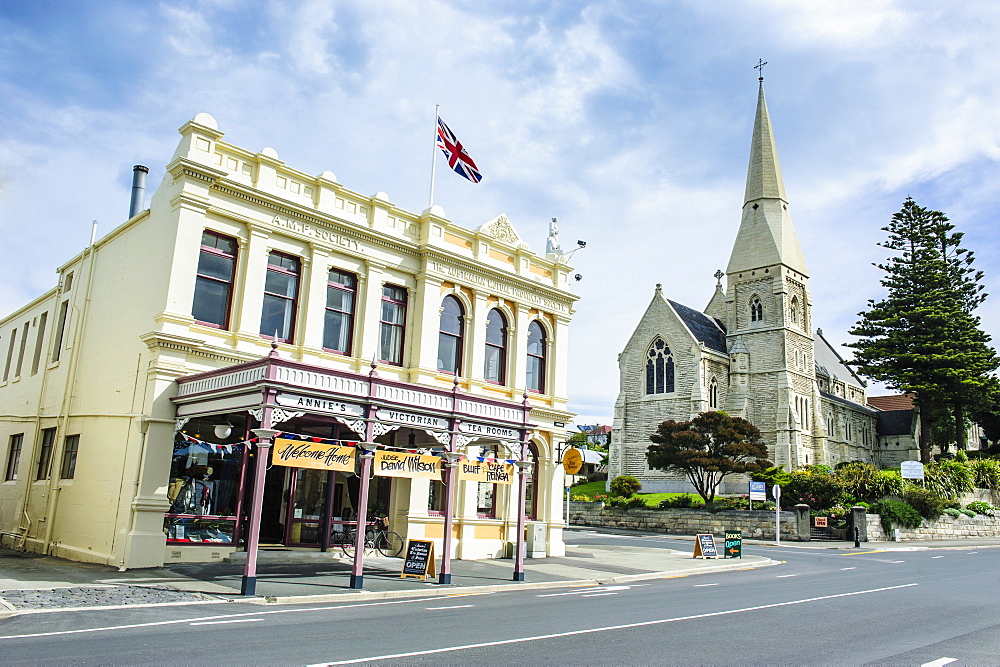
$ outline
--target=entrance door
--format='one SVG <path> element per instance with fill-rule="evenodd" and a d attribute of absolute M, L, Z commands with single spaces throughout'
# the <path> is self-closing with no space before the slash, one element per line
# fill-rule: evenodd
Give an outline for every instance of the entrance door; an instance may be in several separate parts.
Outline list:
<path fill-rule="evenodd" d="M 291 470 L 294 477 L 291 491 L 293 499 L 289 506 L 289 515 L 287 519 L 288 530 L 286 545 L 307 545 L 312 546 L 320 544 L 321 526 L 324 522 L 328 471 L 297 468 Z M 334 505 L 334 515 L 338 514 L 340 508 Z"/>

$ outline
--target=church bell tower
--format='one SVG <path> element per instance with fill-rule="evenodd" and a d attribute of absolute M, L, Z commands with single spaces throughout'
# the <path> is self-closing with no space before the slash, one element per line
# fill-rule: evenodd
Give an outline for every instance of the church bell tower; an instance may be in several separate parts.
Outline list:
<path fill-rule="evenodd" d="M 792 222 L 761 78 L 760 79 L 741 223 L 726 271 L 725 306 L 713 297 L 715 308 L 726 325 L 731 364 L 728 412 L 748 417 L 760 431 L 774 463 L 790 469 L 819 462 L 816 455 L 824 449 L 813 437 L 815 416 L 819 414 L 819 394 L 815 375 L 811 304 L 806 266 Z"/>

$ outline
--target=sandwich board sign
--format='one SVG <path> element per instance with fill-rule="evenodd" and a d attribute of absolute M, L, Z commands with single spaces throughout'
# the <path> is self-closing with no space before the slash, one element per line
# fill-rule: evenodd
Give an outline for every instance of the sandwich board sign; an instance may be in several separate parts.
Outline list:
<path fill-rule="evenodd" d="M 697 534 L 695 541 L 693 558 L 718 558 L 719 556 L 713 534 Z"/>
<path fill-rule="evenodd" d="M 725 549 L 724 558 L 742 558 L 742 535 L 741 531 L 733 531 L 727 530 L 725 533 Z"/>
<path fill-rule="evenodd" d="M 428 576 L 436 576 L 434 553 L 434 542 L 430 540 L 409 540 L 407 546 L 400 578 L 413 577 L 420 577 L 426 581 Z"/>

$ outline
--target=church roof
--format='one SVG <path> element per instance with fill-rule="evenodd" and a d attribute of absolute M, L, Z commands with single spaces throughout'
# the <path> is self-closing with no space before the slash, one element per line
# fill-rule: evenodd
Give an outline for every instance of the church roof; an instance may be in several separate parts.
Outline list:
<path fill-rule="evenodd" d="M 741 223 L 726 272 L 732 274 L 782 264 L 804 275 L 809 275 L 787 207 L 787 199 L 771 123 L 761 82 L 759 89 Z"/>
<path fill-rule="evenodd" d="M 912 410 L 913 406 L 913 399 L 911 395 L 907 394 L 895 394 L 897 395 L 875 396 L 871 396 L 867 399 L 869 404 L 881 410 L 889 411 L 908 410 Z"/>
<path fill-rule="evenodd" d="M 845 364 L 843 359 L 822 334 L 822 330 L 818 328 L 816 337 L 814 341 L 814 357 L 817 375 L 824 375 L 828 377 L 835 377 L 850 385 L 863 389 L 866 385 L 854 372 L 850 367 Z"/>
<path fill-rule="evenodd" d="M 879 412 L 877 416 L 876 431 L 879 436 L 906 435 L 910 435 L 913 417 L 913 413 L 912 409 L 906 409 L 904 410 L 892 410 Z"/>
<path fill-rule="evenodd" d="M 703 313 L 679 303 L 668 299 L 668 302 L 685 325 L 697 340 L 705 344 L 707 348 L 727 354 L 725 333 L 716 321 Z"/>

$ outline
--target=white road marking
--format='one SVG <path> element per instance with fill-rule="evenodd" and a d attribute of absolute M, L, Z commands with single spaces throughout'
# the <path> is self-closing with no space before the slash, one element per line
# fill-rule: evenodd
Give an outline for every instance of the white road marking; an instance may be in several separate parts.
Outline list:
<path fill-rule="evenodd" d="M 265 620 L 260 618 L 253 618 L 251 619 L 238 619 L 214 621 L 193 622 L 189 624 L 193 626 L 202 625 L 206 625 L 227 624 L 238 623 L 259 622 Z"/>
<path fill-rule="evenodd" d="M 886 562 L 895 564 L 904 563 L 906 562 L 901 560 L 897 560 L 895 561 L 886 561 Z"/>
<path fill-rule="evenodd" d="M 211 616 L 111 626 L 15 635 L 0 636 L 0 640 L 68 635 L 118 630 L 175 625 L 196 622 L 261 616 L 279 614 L 325 611 L 366 607 L 402 604 L 423 603 L 430 601 L 451 599 L 455 596 L 441 596 L 404 600 L 385 601 L 296 609 L 286 609 Z"/>
<path fill-rule="evenodd" d="M 935 559 L 944 558 L 944 556 L 933 556 L 930 558 Z"/>
<path fill-rule="evenodd" d="M 580 595 L 590 593 L 605 593 L 615 591 L 629 590 L 632 586 L 603 586 L 597 587 L 586 588 L 568 592 L 536 595 L 539 598 L 563 596 L 576 595 Z"/>
<path fill-rule="evenodd" d="M 603 596 L 616 595 L 619 593 L 615 592 L 609 592 L 607 593 L 596 593 L 583 595 L 582 597 L 594 597 Z"/>
<path fill-rule="evenodd" d="M 721 585 L 718 583 L 709 583 L 707 584 L 699 584 L 693 586 L 695 587 L 707 587 Z"/>
<path fill-rule="evenodd" d="M 475 605 L 467 604 L 465 605 L 457 605 L 436 607 L 426 608 L 428 610 L 442 610 L 464 608 L 472 607 Z"/>
<path fill-rule="evenodd" d="M 839 568 L 842 570 L 840 571 L 849 570 L 857 569 L 856 567 L 847 567 L 843 568 Z"/>
<path fill-rule="evenodd" d="M 971 555 L 979 553 L 975 551 L 971 551 L 966 553 L 968 554 L 966 555 Z"/>
<path fill-rule="evenodd" d="M 838 598 L 882 592 L 917 586 L 917 582 L 894 586 L 847 593 L 835 594 L 791 601 L 700 614 L 611 626 L 606 626 L 588 629 L 486 642 L 402 653 L 368 657 L 325 663 L 317 663 L 309 667 L 325 667 L 329 665 L 354 664 L 382 660 L 392 660 L 410 657 L 513 644 L 590 634 L 609 631 L 652 626 L 681 621 L 722 616 Z"/>
<path fill-rule="evenodd" d="M 785 575 L 779 575 L 775 578 L 783 578 L 794 577 L 798 575 L 796 574 L 787 574 Z"/>
<path fill-rule="evenodd" d="M 957 661 L 957 659 L 947 657 L 943 657 L 939 659 L 928 663 L 924 663 L 921 667 L 943 667 L 943 666 Z"/>

